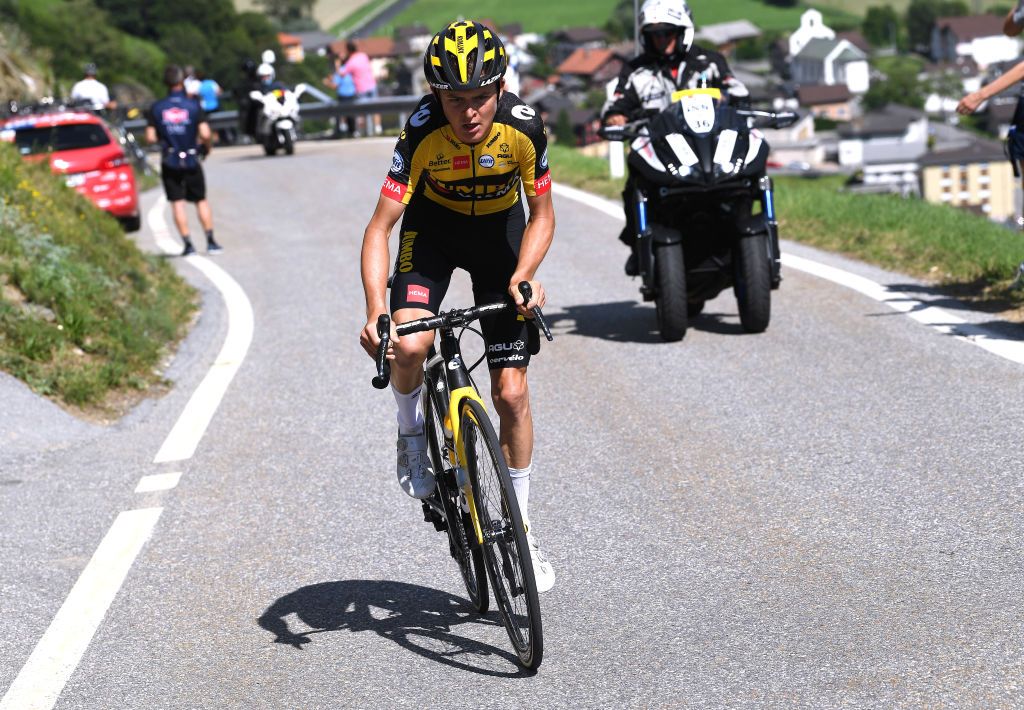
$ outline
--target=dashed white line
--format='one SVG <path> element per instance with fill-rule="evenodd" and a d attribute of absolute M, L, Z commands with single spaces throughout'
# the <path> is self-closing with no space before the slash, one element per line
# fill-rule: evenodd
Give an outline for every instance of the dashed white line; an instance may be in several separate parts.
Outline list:
<path fill-rule="evenodd" d="M 786 267 L 793 268 L 857 291 L 945 334 L 952 335 L 998 356 L 1019 364 L 1024 364 L 1024 341 L 1008 339 L 985 327 L 973 324 L 955 315 L 920 300 L 910 293 L 893 289 L 852 273 L 811 260 L 783 253 L 782 262 Z M 554 188 L 555 193 L 582 203 L 620 221 L 625 221 L 621 205 L 578 189 L 555 183 Z"/>
<path fill-rule="evenodd" d="M 149 493 L 170 490 L 176 487 L 180 480 L 182 472 L 170 472 L 172 473 L 155 474 L 143 476 L 135 489 L 135 493 Z"/>
<path fill-rule="evenodd" d="M 47 710 L 53 706 L 84 653 L 141 549 L 150 537 L 163 508 L 148 508 L 122 512 L 115 521 L 76 582 L 68 596 L 11 686 L 0 701 L 0 710 Z"/>

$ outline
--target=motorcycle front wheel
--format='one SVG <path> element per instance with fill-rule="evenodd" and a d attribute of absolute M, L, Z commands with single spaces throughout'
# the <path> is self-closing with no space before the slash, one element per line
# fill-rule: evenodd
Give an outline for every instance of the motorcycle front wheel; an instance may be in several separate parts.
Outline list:
<path fill-rule="evenodd" d="M 771 266 L 770 243 L 767 235 L 762 234 L 742 237 L 734 249 L 734 292 L 736 297 L 742 328 L 749 333 L 760 333 L 767 329 L 770 319 L 771 295 Z"/>
<path fill-rule="evenodd" d="M 293 138 L 289 132 L 285 132 L 282 136 L 282 143 L 285 154 L 289 155 L 293 155 L 295 150 Z"/>
<path fill-rule="evenodd" d="M 661 337 L 667 342 L 679 341 L 684 337 L 687 329 L 688 311 L 684 257 L 682 243 L 655 246 L 654 254 L 654 268 L 656 280 L 657 294 L 655 300 L 658 325 Z"/>

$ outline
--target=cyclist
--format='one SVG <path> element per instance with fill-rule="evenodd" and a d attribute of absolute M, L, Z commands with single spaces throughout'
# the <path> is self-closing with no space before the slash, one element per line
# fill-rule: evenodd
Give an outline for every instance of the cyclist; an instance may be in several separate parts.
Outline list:
<path fill-rule="evenodd" d="M 544 306 L 546 293 L 535 275 L 553 239 L 554 221 L 544 126 L 536 111 L 503 89 L 507 58 L 499 37 L 476 21 L 455 21 L 434 36 L 424 55 L 424 72 L 432 93 L 423 97 L 401 134 L 373 216 L 365 231 L 362 250 L 362 277 L 366 300 L 367 321 L 359 341 L 372 358 L 379 343 L 375 327 L 378 315 L 390 312 L 397 324 L 437 313 L 456 266 L 470 272 L 476 304 L 498 301 L 511 295 L 519 310 L 482 319 L 494 405 L 500 419 L 500 437 L 527 530 L 539 592 L 553 587 L 555 575 L 529 527 L 527 508 L 534 439 L 527 378 L 530 306 Z M 422 365 L 434 336 L 429 332 L 393 338 L 391 384 L 398 407 L 398 479 L 405 493 L 423 499 L 433 491 L 434 481 L 427 454 L 421 403 Z M 389 267 L 388 237 L 400 217 L 402 224 L 389 305 L 386 296 Z M 515 286 L 525 280 L 531 283 L 534 298 L 526 304 Z M 526 221 L 519 188 L 523 187 L 530 214 Z"/>
<path fill-rule="evenodd" d="M 717 88 L 733 101 L 748 101 L 749 94 L 743 83 L 734 78 L 725 58 L 717 52 L 693 44 L 695 29 L 690 9 L 685 0 L 646 0 L 639 13 L 641 53 L 624 66 L 614 92 L 603 108 L 602 117 L 604 125 L 623 125 L 627 122 L 656 115 L 670 106 L 673 92 L 680 89 Z M 619 238 L 632 249 L 625 268 L 628 275 L 638 275 L 638 262 L 634 247 L 636 238 L 635 217 L 631 208 L 634 185 L 629 175 L 623 194 L 627 222 Z"/>

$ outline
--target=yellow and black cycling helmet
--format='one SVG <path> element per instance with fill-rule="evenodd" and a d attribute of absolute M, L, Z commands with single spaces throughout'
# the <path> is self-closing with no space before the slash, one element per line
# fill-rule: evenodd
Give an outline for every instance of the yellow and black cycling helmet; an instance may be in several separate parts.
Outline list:
<path fill-rule="evenodd" d="M 455 21 L 433 37 L 424 54 L 424 72 L 427 83 L 434 89 L 459 90 L 474 89 L 489 85 L 500 80 L 507 68 L 507 54 L 501 41 L 491 30 L 476 21 Z"/>

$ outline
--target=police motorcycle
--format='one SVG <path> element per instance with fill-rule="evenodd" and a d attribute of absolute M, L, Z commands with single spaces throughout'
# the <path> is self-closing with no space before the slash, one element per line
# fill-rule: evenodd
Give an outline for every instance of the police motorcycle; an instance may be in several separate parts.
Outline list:
<path fill-rule="evenodd" d="M 771 293 L 781 283 L 778 232 L 771 179 L 765 175 L 769 146 L 757 128 L 791 126 L 799 117 L 791 112 L 772 113 L 731 107 L 723 102 L 720 89 L 684 89 L 673 93 L 670 106 L 652 118 L 601 128 L 601 135 L 609 141 L 632 141 L 628 162 L 635 178 L 634 204 L 637 229 L 637 251 L 643 301 L 655 301 L 659 332 L 666 342 L 684 338 L 689 319 L 701 313 L 705 302 L 732 285 L 743 329 L 750 333 L 763 332 L 769 325 Z"/>
<path fill-rule="evenodd" d="M 308 88 L 306 84 L 300 83 L 292 90 L 276 88 L 266 93 L 254 90 L 249 93 L 249 98 L 263 106 L 257 119 L 255 139 L 263 146 L 266 155 L 273 156 L 280 148 L 288 155 L 294 154 L 294 145 L 298 138 L 298 129 L 300 122 L 299 98 Z"/>

